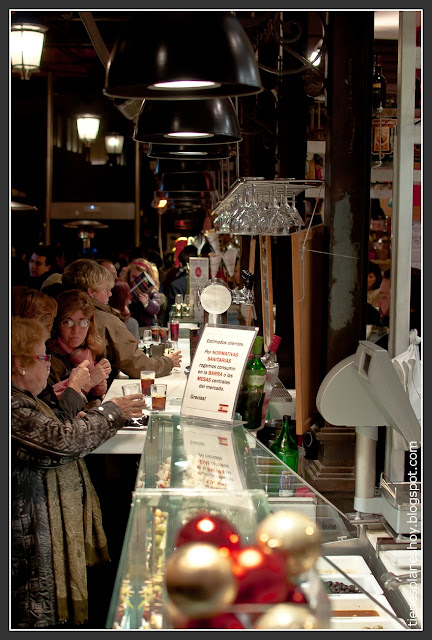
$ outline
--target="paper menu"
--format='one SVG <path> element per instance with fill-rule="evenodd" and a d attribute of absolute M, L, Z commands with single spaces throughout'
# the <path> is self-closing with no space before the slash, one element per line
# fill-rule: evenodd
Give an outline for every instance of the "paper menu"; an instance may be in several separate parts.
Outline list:
<path fill-rule="evenodd" d="M 258 329 L 254 327 L 244 327 L 240 328 L 229 325 L 205 325 L 191 365 L 182 403 L 180 415 L 227 422 L 232 422 L 239 388 L 248 357 Z"/>
<path fill-rule="evenodd" d="M 184 449 L 189 461 L 194 467 L 198 485 L 207 488 L 229 490 L 243 489 L 242 483 L 235 457 L 232 432 L 227 429 L 207 428 L 183 423 L 181 429 Z"/>

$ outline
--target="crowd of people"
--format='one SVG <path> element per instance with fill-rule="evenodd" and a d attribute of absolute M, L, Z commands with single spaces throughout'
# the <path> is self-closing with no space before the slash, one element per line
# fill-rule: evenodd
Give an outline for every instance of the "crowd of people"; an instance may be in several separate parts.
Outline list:
<path fill-rule="evenodd" d="M 54 265 L 54 254 L 49 247 L 36 247 L 30 255 L 27 274 L 21 270 L 21 281 L 16 273 L 11 290 L 11 385 L 12 399 L 11 422 L 11 571 L 11 626 L 16 629 L 52 629 L 85 628 L 89 615 L 88 570 L 109 560 L 108 540 L 103 527 L 100 503 L 84 458 L 117 432 L 129 418 L 141 416 L 146 404 L 140 393 L 103 400 L 110 384 L 120 371 L 136 379 L 142 369 L 155 371 L 156 377 L 165 376 L 181 364 L 181 351 L 150 358 L 138 347 L 139 333 L 135 330 L 157 323 L 161 305 L 160 282 L 156 267 L 145 258 L 137 258 L 119 274 L 113 261 L 78 258 L 60 268 Z M 134 296 L 135 280 L 143 273 L 149 275 L 146 291 Z M 114 305 L 110 304 L 113 290 L 115 294 Z M 135 325 L 127 326 L 133 318 Z"/>
<path fill-rule="evenodd" d="M 176 257 L 177 266 L 162 270 L 146 255 L 94 259 L 78 258 L 65 263 L 63 255 L 39 245 L 28 255 L 27 272 L 17 268 L 12 278 L 11 303 L 12 410 L 11 415 L 11 510 L 12 628 L 83 628 L 89 617 L 88 568 L 109 561 L 108 541 L 103 527 L 100 503 L 84 458 L 117 432 L 129 418 L 141 415 L 146 405 L 140 394 L 103 400 L 111 382 L 121 372 L 132 378 L 139 378 L 141 370 L 154 370 L 157 377 L 165 376 L 181 364 L 181 351 L 150 358 L 139 348 L 140 329 L 166 323 L 176 293 L 186 293 L 186 266 L 190 257 L 199 255 L 195 246 L 185 245 Z M 371 267 L 368 279 L 368 303 L 376 312 L 375 321 L 387 335 L 390 304 L 390 275 Z"/>

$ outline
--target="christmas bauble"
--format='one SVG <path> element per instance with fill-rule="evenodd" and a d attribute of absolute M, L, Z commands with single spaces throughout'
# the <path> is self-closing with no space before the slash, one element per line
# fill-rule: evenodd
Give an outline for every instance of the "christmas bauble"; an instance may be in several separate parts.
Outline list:
<path fill-rule="evenodd" d="M 200 619 L 190 620 L 185 628 L 192 629 L 245 629 L 244 625 L 242 624 L 237 616 L 231 613 L 224 613 L 204 619 Z"/>
<path fill-rule="evenodd" d="M 250 603 L 271 604 L 285 601 L 290 589 L 290 585 L 287 578 L 286 561 L 282 554 L 267 554 L 259 548 L 251 546 L 232 552 L 231 557 L 233 561 L 232 571 L 239 584 L 239 592 L 234 603 Z"/>
<path fill-rule="evenodd" d="M 282 510 L 273 513 L 266 517 L 259 525 L 256 532 L 256 543 L 266 553 L 278 552 L 285 556 L 289 576 L 296 576 L 312 568 L 321 554 L 321 535 L 317 524 L 311 519 L 301 513 L 294 511 Z"/>
<path fill-rule="evenodd" d="M 230 550 L 240 548 L 240 536 L 234 527 L 227 521 L 219 516 L 205 512 L 202 512 L 190 520 L 179 530 L 175 545 L 179 547 L 186 543 L 194 541 L 204 542 L 213 544 L 218 547 L 225 547 Z"/>
<path fill-rule="evenodd" d="M 222 612 L 234 601 L 239 587 L 232 573 L 232 561 L 227 557 L 221 554 L 215 546 L 207 543 L 191 542 L 176 549 L 170 556 L 166 564 L 166 586 L 168 594 L 175 606 L 183 613 L 190 618 L 208 617 Z"/>
<path fill-rule="evenodd" d="M 292 604 L 277 604 L 272 607 L 257 619 L 254 626 L 255 629 L 321 629 L 320 620 L 314 614 L 308 605 Z"/>

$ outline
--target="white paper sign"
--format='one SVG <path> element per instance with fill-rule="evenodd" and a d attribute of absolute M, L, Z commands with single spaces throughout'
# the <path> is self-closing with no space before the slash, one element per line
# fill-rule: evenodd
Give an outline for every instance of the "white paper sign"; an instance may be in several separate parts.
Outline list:
<path fill-rule="evenodd" d="M 256 335 L 259 330 L 255 327 L 246 327 L 238 328 L 228 325 L 206 325 L 203 330 L 192 363 L 182 402 L 181 415 L 190 416 L 227 422 L 232 422 L 238 391 L 249 354 Z"/>
<path fill-rule="evenodd" d="M 206 488 L 227 490 L 231 489 L 235 490 L 243 488 L 234 452 L 232 432 L 226 429 L 208 428 L 189 425 L 182 423 L 182 433 L 185 452 L 194 462 L 197 477 L 199 481 L 199 486 Z"/>

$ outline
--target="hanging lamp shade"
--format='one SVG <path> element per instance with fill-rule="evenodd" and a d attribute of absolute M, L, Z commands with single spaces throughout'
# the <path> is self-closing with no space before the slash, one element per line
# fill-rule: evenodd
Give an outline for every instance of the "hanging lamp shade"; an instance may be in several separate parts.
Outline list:
<path fill-rule="evenodd" d="M 17 13 L 12 19 L 11 25 L 10 44 L 12 71 L 19 71 L 22 79 L 29 79 L 32 72 L 39 71 L 45 36 L 45 32 L 49 29 L 30 17 L 26 18 L 26 14 Z"/>
<path fill-rule="evenodd" d="M 210 171 L 191 172 L 185 172 L 163 173 L 160 185 L 160 192 L 184 192 L 189 194 L 192 192 L 207 192 L 214 191 L 214 185 L 212 175 Z"/>
<path fill-rule="evenodd" d="M 165 173 L 191 172 L 210 171 L 218 171 L 218 165 L 211 161 L 205 159 L 197 160 L 172 159 L 158 158 L 155 166 L 154 173 L 161 175 Z"/>
<path fill-rule="evenodd" d="M 219 145 L 194 145 L 154 144 L 150 144 L 148 150 L 147 154 L 149 158 L 161 158 L 191 160 L 198 160 L 203 159 L 216 161 L 214 160 L 228 159 L 235 154 L 229 144 Z"/>
<path fill-rule="evenodd" d="M 118 98 L 189 99 L 250 95 L 262 91 L 259 70 L 250 40 L 237 18 L 228 12 L 200 11 L 144 11 L 137 13 L 126 25 L 113 47 L 107 66 L 104 93 L 109 96 Z"/>
<path fill-rule="evenodd" d="M 203 144 L 226 144 L 241 141 L 240 125 L 231 98 L 214 98 L 203 101 L 198 100 L 164 101 L 144 100 L 134 130 L 133 139 L 141 142 L 171 144 L 198 145 Z"/>

